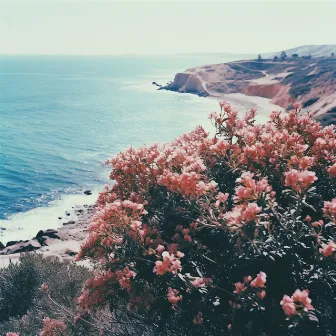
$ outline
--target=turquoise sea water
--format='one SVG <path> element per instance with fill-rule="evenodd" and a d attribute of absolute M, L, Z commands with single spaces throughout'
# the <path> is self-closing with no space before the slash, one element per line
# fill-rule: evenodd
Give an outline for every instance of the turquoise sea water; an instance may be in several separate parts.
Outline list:
<path fill-rule="evenodd" d="M 113 57 L 37 56 L 0 56 L 0 226 L 7 229 L 0 234 L 5 238 L 26 238 L 40 228 L 54 227 L 59 225 L 57 217 L 76 203 L 86 203 L 93 202 L 100 187 L 108 181 L 108 170 L 102 166 L 103 162 L 127 147 L 169 141 L 183 132 L 191 130 L 200 123 L 207 125 L 208 113 L 218 109 L 215 101 L 194 96 L 156 90 L 151 81 L 163 83 L 173 78 L 176 72 L 201 64 L 227 61 L 204 56 Z M 94 196 L 83 196 L 84 189 L 94 190 Z"/>

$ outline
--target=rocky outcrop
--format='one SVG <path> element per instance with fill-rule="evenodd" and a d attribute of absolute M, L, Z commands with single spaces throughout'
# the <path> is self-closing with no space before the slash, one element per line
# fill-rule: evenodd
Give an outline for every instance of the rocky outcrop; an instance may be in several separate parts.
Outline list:
<path fill-rule="evenodd" d="M 181 72 L 183 73 L 178 73 L 176 74 L 173 82 L 164 87 L 164 89 L 184 93 L 190 93 L 205 97 L 210 95 L 209 94 L 205 87 L 205 85 L 199 77 L 195 74 L 187 72 Z"/>
<path fill-rule="evenodd" d="M 2 250 L 0 254 L 4 254 L 6 255 L 20 253 L 27 252 L 31 252 L 41 248 L 41 244 L 36 240 L 32 239 L 32 240 L 17 243 L 9 246 Z"/>

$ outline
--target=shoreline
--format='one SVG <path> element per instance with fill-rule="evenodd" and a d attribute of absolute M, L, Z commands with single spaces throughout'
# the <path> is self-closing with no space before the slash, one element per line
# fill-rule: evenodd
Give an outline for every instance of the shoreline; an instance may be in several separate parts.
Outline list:
<path fill-rule="evenodd" d="M 56 227 L 53 225 L 38 227 L 35 231 L 35 236 L 27 240 L 17 240 L 13 245 L 0 249 L 0 268 L 6 267 L 9 263 L 18 261 L 21 253 L 26 251 L 39 253 L 48 258 L 57 258 L 65 262 L 73 262 L 74 257 L 78 252 L 82 243 L 85 241 L 88 235 L 88 228 L 95 211 L 95 201 L 98 195 L 97 189 L 92 195 L 88 196 L 84 195 L 79 195 L 85 199 L 85 204 L 74 204 L 66 216 L 59 217 L 64 221 L 63 225 Z M 230 94 L 212 95 L 205 97 L 214 101 L 226 100 L 236 108 L 240 114 L 247 112 L 250 108 L 256 108 L 259 112 L 256 118 L 257 122 L 264 123 L 270 113 L 274 110 L 285 110 L 279 106 L 271 103 L 271 99 L 255 96 L 250 96 L 240 93 L 232 93 Z M 85 261 L 78 264 L 88 265 Z M 62 216 L 59 212 L 57 216 Z"/>
<path fill-rule="evenodd" d="M 35 252 L 43 255 L 44 257 L 53 259 L 57 258 L 64 262 L 73 262 L 74 257 L 79 251 L 81 245 L 86 239 L 88 235 L 88 229 L 95 212 L 95 204 L 76 205 L 70 212 L 69 218 L 77 218 L 67 220 L 59 229 L 47 229 L 38 231 L 34 237 L 28 240 L 24 240 L 6 243 L 7 247 L 0 249 L 0 268 L 6 267 L 11 262 L 18 262 L 21 253 L 30 252 Z M 87 262 L 80 262 L 77 264 L 87 265 Z"/>

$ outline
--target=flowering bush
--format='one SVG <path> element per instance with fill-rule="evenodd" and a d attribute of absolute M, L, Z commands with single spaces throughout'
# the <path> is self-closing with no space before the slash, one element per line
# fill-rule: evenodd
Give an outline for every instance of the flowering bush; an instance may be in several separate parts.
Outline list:
<path fill-rule="evenodd" d="M 98 210 L 90 228 L 90 235 L 76 259 L 90 258 L 98 266 L 95 275 L 86 282 L 79 300 L 79 314 L 85 315 L 107 306 L 115 314 L 122 312 L 155 331 L 155 335 L 243 335 L 336 334 L 335 318 L 336 310 L 336 269 L 335 265 L 336 247 L 336 134 L 333 126 L 323 127 L 309 116 L 301 116 L 298 105 L 289 113 L 272 112 L 267 123 L 261 126 L 255 122 L 256 110 L 251 110 L 241 119 L 228 103 L 222 102 L 220 113 L 212 113 L 210 117 L 215 129 L 215 135 L 211 136 L 200 126 L 190 133 L 182 135 L 170 144 L 128 149 L 108 162 L 112 167 L 111 178 L 116 183 L 102 191 L 97 202 Z"/>
<path fill-rule="evenodd" d="M 52 319 L 48 317 L 43 320 L 43 329 L 39 334 L 39 336 L 53 336 L 62 335 L 62 334 L 67 328 L 66 324 L 63 321 L 59 320 Z"/>

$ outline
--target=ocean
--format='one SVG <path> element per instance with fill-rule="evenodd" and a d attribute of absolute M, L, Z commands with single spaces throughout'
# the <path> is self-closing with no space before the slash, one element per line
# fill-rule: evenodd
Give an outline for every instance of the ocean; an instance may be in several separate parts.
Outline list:
<path fill-rule="evenodd" d="M 209 127 L 208 114 L 217 110 L 217 101 L 190 95 L 157 90 L 152 81 L 163 84 L 173 79 L 176 72 L 201 64 L 230 61 L 211 56 L 200 55 L 192 56 L 0 56 L 0 242 L 16 239 L 29 239 L 41 229 L 56 228 L 63 223 L 57 218 L 76 205 L 93 203 L 103 185 L 110 182 L 108 178 L 109 169 L 101 163 L 130 146 L 167 142 L 184 132 L 190 131 L 199 124 Z M 89 189 L 94 193 L 90 196 L 84 195 L 84 191 Z"/>

